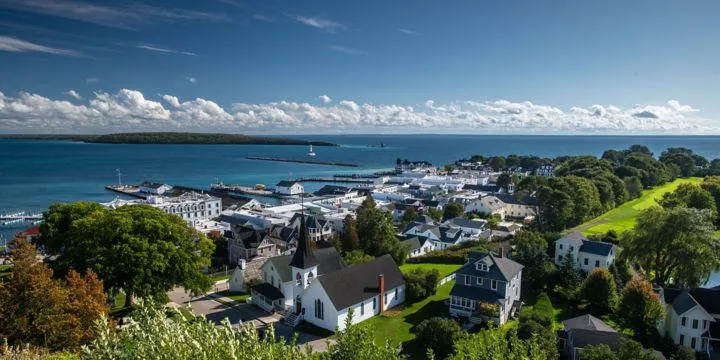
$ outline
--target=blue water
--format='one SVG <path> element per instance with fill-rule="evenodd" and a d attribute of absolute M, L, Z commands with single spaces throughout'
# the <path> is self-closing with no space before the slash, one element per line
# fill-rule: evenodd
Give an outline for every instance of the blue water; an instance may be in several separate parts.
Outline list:
<path fill-rule="evenodd" d="M 0 140 L 0 208 L 26 208 L 42 210 L 52 203 L 81 200 L 110 201 L 115 195 L 104 190 L 105 185 L 117 183 L 116 168 L 121 170 L 123 183 L 137 183 L 147 180 L 198 187 L 207 187 L 217 178 L 226 183 L 256 184 L 261 182 L 272 187 L 278 180 L 306 176 L 318 176 L 349 172 L 370 172 L 393 167 L 397 158 L 428 161 L 439 166 L 475 154 L 491 155 L 530 154 L 547 157 L 563 155 L 601 155 L 605 149 L 622 149 L 634 144 L 645 144 L 657 155 L 666 148 L 684 146 L 709 159 L 720 158 L 720 137 L 656 136 L 649 137 L 627 136 L 542 136 L 486 135 L 342 135 L 338 136 L 298 136 L 304 139 L 327 141 L 343 145 L 339 147 L 316 147 L 317 160 L 356 163 L 361 167 L 355 168 L 246 160 L 249 155 L 296 158 L 305 157 L 308 149 L 303 146 L 227 145 L 124 145 L 90 144 L 61 141 L 34 141 Z M 317 188 L 321 184 L 307 184 L 308 191 Z M 714 281 L 720 284 L 720 276 L 716 275 Z M 386 148 L 376 147 L 383 142 Z"/>

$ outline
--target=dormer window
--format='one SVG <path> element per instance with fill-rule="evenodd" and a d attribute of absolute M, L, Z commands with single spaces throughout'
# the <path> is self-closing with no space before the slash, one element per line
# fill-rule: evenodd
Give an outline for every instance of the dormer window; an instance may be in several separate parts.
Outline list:
<path fill-rule="evenodd" d="M 481 262 L 476 265 L 476 269 L 480 271 L 484 271 L 487 272 L 488 270 L 488 265 L 484 263 Z"/>

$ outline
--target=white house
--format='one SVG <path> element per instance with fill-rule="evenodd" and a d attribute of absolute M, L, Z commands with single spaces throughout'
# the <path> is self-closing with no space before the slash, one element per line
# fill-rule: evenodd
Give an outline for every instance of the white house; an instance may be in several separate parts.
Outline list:
<path fill-rule="evenodd" d="M 313 251 L 308 245 L 308 236 L 304 221 L 301 221 L 300 232 L 297 249 L 293 255 L 276 257 L 267 260 L 260 269 L 264 283 L 251 288 L 252 302 L 265 310 L 283 312 L 286 323 L 292 326 L 298 325 L 300 321 L 306 321 L 316 326 L 332 331 L 344 329 L 349 310 L 353 310 L 353 323 L 358 323 L 384 311 L 403 303 L 405 299 L 405 282 L 402 274 L 390 255 L 381 256 L 369 262 L 345 267 L 337 251 L 333 247 Z"/>
<path fill-rule="evenodd" d="M 665 288 L 656 289 L 665 307 L 665 318 L 658 326 L 659 333 L 666 336 L 678 345 L 689 347 L 698 352 L 703 352 L 709 355 L 720 352 L 720 287 L 710 289 L 702 288 L 682 289 L 684 290 Z"/>
<path fill-rule="evenodd" d="M 564 257 L 571 253 L 579 268 L 584 271 L 589 272 L 596 268 L 608 268 L 612 265 L 617 254 L 618 249 L 615 245 L 608 243 L 596 241 L 592 241 L 583 236 L 579 231 L 575 231 L 555 241 L 555 264 L 559 265 L 562 264 Z"/>
<path fill-rule="evenodd" d="M 153 182 L 149 182 L 145 181 L 139 185 L 139 191 L 145 193 L 155 195 L 162 195 L 166 192 L 172 189 L 172 186 L 165 184 L 157 183 Z"/>
<path fill-rule="evenodd" d="M 296 195 L 304 193 L 304 188 L 300 183 L 292 181 L 287 181 L 283 180 L 276 184 L 275 193 L 283 195 Z"/>
<path fill-rule="evenodd" d="M 473 238 L 465 234 L 460 228 L 422 223 L 415 221 L 408 225 L 408 226 L 402 234 L 406 236 L 417 236 L 432 242 L 433 250 L 440 250 L 452 246 L 457 245 L 465 241 L 473 240 Z"/>
<path fill-rule="evenodd" d="M 481 219 L 472 219 L 454 218 L 446 221 L 443 225 L 453 227 L 459 228 L 466 234 L 470 236 L 476 237 L 485 230 L 487 224 L 487 220 Z"/>
<path fill-rule="evenodd" d="M 412 236 L 400 242 L 402 246 L 403 245 L 408 247 L 408 257 L 418 257 L 426 254 L 431 251 L 435 250 L 433 242 L 426 238 L 414 236 Z"/>
<path fill-rule="evenodd" d="M 505 217 L 505 203 L 498 198 L 494 196 L 489 195 L 472 201 L 465 205 L 465 212 L 474 212 L 491 215 L 499 215 L 501 219 Z"/>
<path fill-rule="evenodd" d="M 499 324 L 504 324 L 517 310 L 520 306 L 521 281 L 523 265 L 505 257 L 501 257 L 491 253 L 471 252 L 465 265 L 456 271 L 455 284 L 450 293 L 450 301 L 449 310 L 451 315 L 466 318 L 475 324 L 488 320 L 492 320 Z M 497 311 L 491 314 L 482 310 L 484 306 L 496 306 Z"/>

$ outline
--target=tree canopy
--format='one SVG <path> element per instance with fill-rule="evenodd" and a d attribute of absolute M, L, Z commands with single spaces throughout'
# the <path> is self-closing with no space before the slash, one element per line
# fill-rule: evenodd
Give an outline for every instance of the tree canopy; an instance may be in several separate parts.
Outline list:
<path fill-rule="evenodd" d="M 654 292 L 650 283 L 639 277 L 635 277 L 626 284 L 622 291 L 621 296 L 616 313 L 623 314 L 621 318 L 625 326 L 634 329 L 639 339 L 646 340 L 656 329 L 655 327 L 657 323 L 664 315 L 664 307 L 660 300 L 658 295 Z"/>
<path fill-rule="evenodd" d="M 73 269 L 84 270 L 93 269 L 102 280 L 106 290 L 112 292 L 122 289 L 128 296 L 149 297 L 161 300 L 166 298 L 166 292 L 179 285 L 196 295 L 210 289 L 211 280 L 201 272 L 202 267 L 209 265 L 214 244 L 202 234 L 189 227 L 179 216 L 167 214 L 156 208 L 146 205 L 125 206 L 114 210 L 107 210 L 97 204 L 80 202 L 69 204 L 55 204 L 45 213 L 39 241 L 45 250 L 56 257 L 50 264 L 61 276 Z"/>
<path fill-rule="evenodd" d="M 360 245 L 365 253 L 376 257 L 386 254 L 390 254 L 397 264 L 403 264 L 408 254 L 408 249 L 400 243 L 396 236 L 391 214 L 385 211 L 378 209 L 372 196 L 368 195 L 358 208 L 356 215 L 357 219 L 356 224 Z"/>

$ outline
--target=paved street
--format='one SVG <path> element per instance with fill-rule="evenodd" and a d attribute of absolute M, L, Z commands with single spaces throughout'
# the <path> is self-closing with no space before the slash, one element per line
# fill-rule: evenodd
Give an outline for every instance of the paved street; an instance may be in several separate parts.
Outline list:
<path fill-rule="evenodd" d="M 267 324 L 272 323 L 275 329 L 275 334 L 276 338 L 283 337 L 287 340 L 292 338 L 294 330 L 283 322 L 278 314 L 272 315 L 250 304 L 239 304 L 232 307 L 222 304 L 209 295 L 193 298 L 186 294 L 183 288 L 177 288 L 167 294 L 172 302 L 180 306 L 190 305 L 194 312 L 198 314 L 204 314 L 208 320 L 218 324 L 224 319 L 228 318 L 232 325 L 237 325 L 240 321 L 245 322 L 253 322 L 256 327 L 263 327 Z M 298 332 L 298 344 L 304 344 L 309 343 L 315 351 L 320 351 L 326 350 L 327 346 L 325 339 L 310 334 Z"/>

